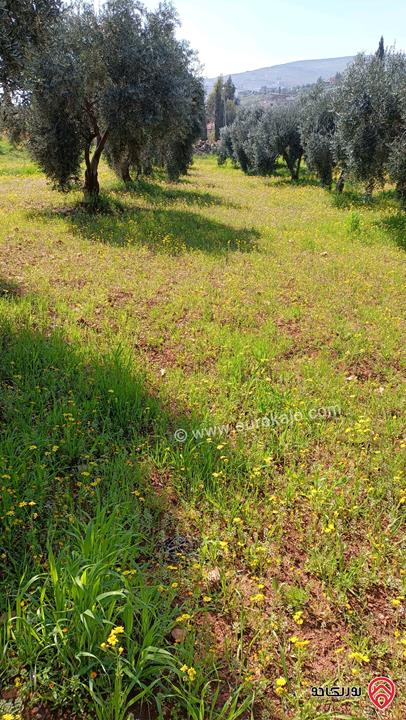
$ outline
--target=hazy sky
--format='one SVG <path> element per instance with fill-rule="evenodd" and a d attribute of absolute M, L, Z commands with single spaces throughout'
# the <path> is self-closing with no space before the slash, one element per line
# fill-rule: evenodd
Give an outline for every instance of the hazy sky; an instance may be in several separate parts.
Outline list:
<path fill-rule="evenodd" d="M 377 47 L 380 36 L 384 35 L 386 44 L 395 44 L 399 50 L 406 50 L 406 0 L 285 0 L 173 0 L 182 21 L 181 36 L 189 40 L 192 46 L 199 51 L 200 59 L 204 66 L 204 74 L 209 77 L 263 67 L 295 60 L 314 59 L 352 55 L 362 50 L 369 52 Z M 151 8 L 157 7 L 158 0 L 144 0 L 144 4 Z"/>

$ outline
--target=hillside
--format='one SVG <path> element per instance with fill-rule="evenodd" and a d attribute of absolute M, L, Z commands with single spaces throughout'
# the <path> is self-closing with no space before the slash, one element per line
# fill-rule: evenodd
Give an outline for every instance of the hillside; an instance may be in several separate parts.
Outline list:
<path fill-rule="evenodd" d="M 342 72 L 353 59 L 350 55 L 346 57 L 298 61 L 259 69 L 231 75 L 238 92 L 259 90 L 263 86 L 271 87 L 279 84 L 285 87 L 294 87 L 300 85 L 305 85 L 316 82 L 320 77 L 327 80 L 338 72 Z M 207 91 L 210 91 L 216 79 L 206 79 L 206 85 Z"/>

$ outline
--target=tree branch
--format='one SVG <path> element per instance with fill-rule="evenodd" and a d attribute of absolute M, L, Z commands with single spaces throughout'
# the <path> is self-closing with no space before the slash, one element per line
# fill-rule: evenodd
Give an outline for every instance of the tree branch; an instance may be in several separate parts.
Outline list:
<path fill-rule="evenodd" d="M 109 131 L 108 126 L 102 135 L 101 135 L 99 140 L 98 140 L 96 148 L 91 161 L 91 167 L 93 171 L 96 167 L 97 168 L 100 158 L 105 146 L 108 137 Z"/>
<path fill-rule="evenodd" d="M 99 143 L 101 139 L 101 135 L 96 116 L 92 107 L 92 105 L 89 100 L 85 100 L 84 108 L 89 118 L 94 134 L 97 139 L 97 143 Z"/>

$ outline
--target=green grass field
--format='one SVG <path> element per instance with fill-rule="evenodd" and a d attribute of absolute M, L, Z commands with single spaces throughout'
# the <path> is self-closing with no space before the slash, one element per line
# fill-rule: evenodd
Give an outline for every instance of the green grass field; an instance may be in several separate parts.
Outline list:
<path fill-rule="evenodd" d="M 13 151 L 3 142 L 0 146 L 0 463 L 1 495 L 0 650 L 2 654 L 0 718 L 60 717 L 117 720 L 142 717 L 202 720 L 315 720 L 377 717 L 366 693 L 371 678 L 389 674 L 399 691 L 386 720 L 405 718 L 404 673 L 406 659 L 404 517 L 406 503 L 405 460 L 405 280 L 406 218 L 389 188 L 366 206 L 355 189 L 338 196 L 323 191 L 311 177 L 293 187 L 282 172 L 274 179 L 247 177 L 231 167 L 218 168 L 214 158 L 198 159 L 186 180 L 173 186 L 158 178 L 127 189 L 103 166 L 101 180 L 109 213 L 92 216 L 79 206 L 81 193 L 57 194 L 22 152 Z M 362 687 L 362 696 L 338 701 L 312 697 L 311 686 Z"/>

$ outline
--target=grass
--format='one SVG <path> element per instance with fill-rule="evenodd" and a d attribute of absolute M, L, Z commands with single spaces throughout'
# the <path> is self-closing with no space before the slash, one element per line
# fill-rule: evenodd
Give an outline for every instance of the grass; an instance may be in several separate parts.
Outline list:
<path fill-rule="evenodd" d="M 250 178 L 229 167 L 217 168 L 214 158 L 198 159 L 187 179 L 174 187 L 160 179 L 126 188 L 103 166 L 107 214 L 92 216 L 79 207 L 80 194 L 57 195 L 22 152 L 11 151 L 3 142 L 0 155 L 0 343 L 0 474 L 2 489 L 0 556 L 2 687 L 0 713 L 17 716 L 30 706 L 102 720 L 136 717 L 225 720 L 253 717 L 257 720 L 313 720 L 366 717 L 372 708 L 367 696 L 367 684 L 375 675 L 390 675 L 399 689 L 389 718 L 401 720 L 406 708 L 401 692 L 405 663 L 404 604 L 406 578 L 404 563 L 405 454 L 404 417 L 404 218 L 391 191 L 380 193 L 366 206 L 354 188 L 339 199 L 311 183 L 290 184 L 283 178 Z M 363 697 L 339 702 L 312 697 L 311 686 L 361 686 Z"/>

